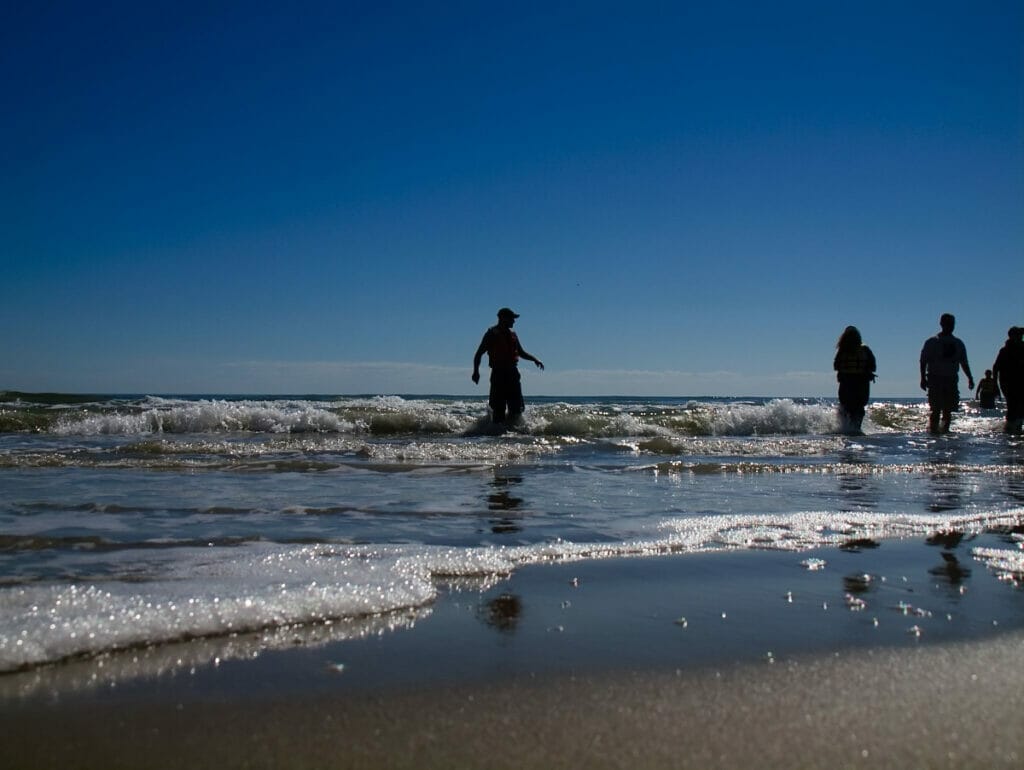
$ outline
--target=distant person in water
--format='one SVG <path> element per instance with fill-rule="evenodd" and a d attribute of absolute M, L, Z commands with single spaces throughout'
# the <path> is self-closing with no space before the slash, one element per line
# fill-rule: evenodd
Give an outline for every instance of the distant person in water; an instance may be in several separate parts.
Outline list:
<path fill-rule="evenodd" d="M 837 351 L 834 360 L 834 367 L 839 385 L 838 396 L 845 430 L 859 433 L 870 396 L 870 383 L 875 380 L 876 361 L 871 349 L 863 343 L 859 330 L 853 326 L 847 326 L 836 344 Z"/>
<path fill-rule="evenodd" d="M 946 312 L 940 318 L 940 333 L 925 341 L 920 356 L 921 388 L 927 391 L 930 408 L 929 429 L 931 433 L 945 433 L 949 430 L 952 412 L 959 408 L 958 374 L 961 367 L 968 379 L 968 388 L 973 392 L 974 384 L 964 343 L 952 334 L 955 327 L 955 316 Z"/>
<path fill-rule="evenodd" d="M 999 352 L 992 368 L 993 373 L 998 377 L 999 385 L 1006 403 L 1006 416 L 1005 429 L 1007 433 L 1021 434 L 1024 421 L 1024 327 L 1013 326 L 1009 329 L 1007 340 Z"/>
<path fill-rule="evenodd" d="M 533 362 L 541 371 L 545 368 L 541 361 L 524 350 L 512 328 L 519 315 L 506 307 L 497 311 L 498 323 L 487 330 L 474 356 L 472 377 L 473 383 L 479 383 L 479 369 L 483 354 L 487 352 L 491 371 L 489 403 L 494 423 L 517 422 L 525 407 L 521 386 L 521 379 L 517 364 L 520 358 Z"/>
<path fill-rule="evenodd" d="M 980 407 L 984 409 L 990 409 L 995 408 L 996 399 L 999 394 L 999 388 L 992 370 L 986 370 L 983 379 L 978 384 L 975 396 L 980 401 Z"/>

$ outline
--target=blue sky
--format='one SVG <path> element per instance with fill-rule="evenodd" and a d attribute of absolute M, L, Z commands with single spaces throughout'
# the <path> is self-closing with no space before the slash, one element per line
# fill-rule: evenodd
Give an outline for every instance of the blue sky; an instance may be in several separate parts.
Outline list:
<path fill-rule="evenodd" d="M 522 344 L 547 364 L 545 373 L 524 365 L 526 394 L 835 395 L 831 362 L 836 338 L 847 324 L 857 325 L 879 360 L 876 395 L 916 395 L 918 352 L 943 311 L 955 313 L 976 374 L 991 364 L 1010 324 L 1024 324 L 1024 2 L 482 3 L 18 3 L 5 6 L 0 31 L 0 389 L 152 393 L 486 393 L 469 380 L 473 351 L 501 305 L 517 309 Z"/>

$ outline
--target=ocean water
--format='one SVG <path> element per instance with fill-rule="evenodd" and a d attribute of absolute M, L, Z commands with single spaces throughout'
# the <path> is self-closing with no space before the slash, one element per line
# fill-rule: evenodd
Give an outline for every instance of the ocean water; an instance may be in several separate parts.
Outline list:
<path fill-rule="evenodd" d="M 881 400 L 870 405 L 863 436 L 842 435 L 832 399 L 532 398 L 519 427 L 506 433 L 487 421 L 485 400 L 454 397 L 103 397 L 3 394 L 0 404 L 0 672 L 28 670 L 66 660 L 187 640 L 205 640 L 173 655 L 179 666 L 254 653 L 238 635 L 256 631 L 259 650 L 293 644 L 299 629 L 308 645 L 403 628 L 427 614 L 442 584 L 493 585 L 525 565 L 621 557 L 774 549 L 799 553 L 818 548 L 940 534 L 979 539 L 971 555 L 984 568 L 1015 586 L 1024 572 L 1024 441 L 1001 434 L 1001 414 L 964 403 L 948 436 L 926 435 L 926 405 L 920 400 Z"/>

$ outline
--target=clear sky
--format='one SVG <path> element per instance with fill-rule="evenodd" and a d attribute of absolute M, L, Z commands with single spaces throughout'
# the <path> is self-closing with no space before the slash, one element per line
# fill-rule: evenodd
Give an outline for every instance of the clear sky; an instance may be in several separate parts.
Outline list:
<path fill-rule="evenodd" d="M 548 365 L 544 373 L 523 362 L 526 395 L 835 395 L 831 364 L 836 338 L 847 324 L 857 325 L 879 360 L 876 395 L 916 395 L 918 351 L 944 311 L 955 312 L 976 376 L 990 365 L 1010 325 L 1024 323 L 1024 2 L 786 2 L 471 2 L 13 2 L 0 15 L 0 389 L 141 393 L 487 393 L 470 381 L 472 354 L 500 306 L 515 308 L 522 345 Z"/>

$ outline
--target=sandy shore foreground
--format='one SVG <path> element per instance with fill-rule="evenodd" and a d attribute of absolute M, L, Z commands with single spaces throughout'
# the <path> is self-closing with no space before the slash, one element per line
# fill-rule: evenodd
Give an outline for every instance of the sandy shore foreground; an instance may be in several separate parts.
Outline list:
<path fill-rule="evenodd" d="M 607 674 L 386 695 L 371 694 L 242 702 L 142 703 L 129 707 L 86 705 L 52 714 L 44 705 L 4 716 L 4 765 L 14 768 L 229 768 L 638 767 L 642 768 L 775 767 L 1019 767 L 1024 759 L 1024 635 L 1015 634 L 984 642 L 814 657 L 783 664 L 749 664 L 691 673 Z"/>
<path fill-rule="evenodd" d="M 996 578 L 957 538 L 941 537 L 806 554 L 757 552 L 643 559 L 614 559 L 524 568 L 492 586 L 448 591 L 409 624 L 385 631 L 372 626 L 356 638 L 324 642 L 292 631 L 274 646 L 260 633 L 131 651 L 99 660 L 76 661 L 0 678 L 3 768 L 612 768 L 762 767 L 983 768 L 1024 766 L 1024 639 L 1019 589 Z M 826 568 L 807 571 L 800 563 L 810 555 L 824 558 Z"/>

